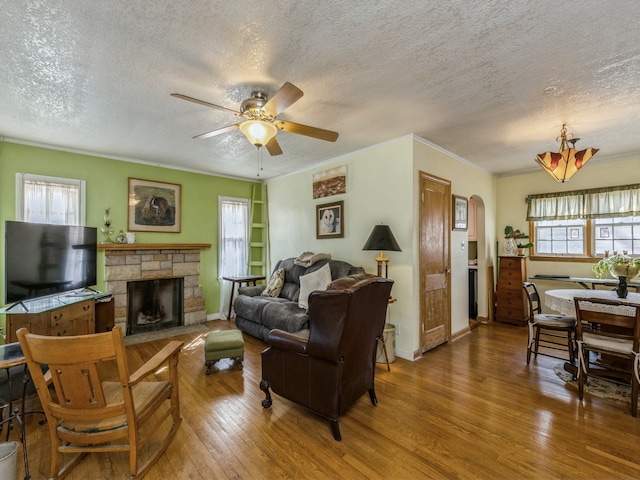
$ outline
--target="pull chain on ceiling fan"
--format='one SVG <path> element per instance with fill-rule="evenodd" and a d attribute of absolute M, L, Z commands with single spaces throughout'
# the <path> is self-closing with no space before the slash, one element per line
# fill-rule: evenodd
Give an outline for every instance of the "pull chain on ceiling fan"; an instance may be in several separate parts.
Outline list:
<path fill-rule="evenodd" d="M 338 133 L 331 131 L 284 120 L 276 119 L 280 114 L 303 96 L 303 92 L 297 87 L 287 81 L 270 99 L 263 91 L 253 91 L 250 97 L 241 102 L 240 111 L 237 111 L 178 93 L 172 93 L 171 96 L 236 115 L 244 120 L 237 123 L 195 136 L 194 139 L 205 139 L 239 129 L 253 145 L 259 148 L 265 146 L 270 155 L 274 156 L 282 154 L 282 150 L 276 138 L 278 130 L 333 142 L 337 141 Z"/>

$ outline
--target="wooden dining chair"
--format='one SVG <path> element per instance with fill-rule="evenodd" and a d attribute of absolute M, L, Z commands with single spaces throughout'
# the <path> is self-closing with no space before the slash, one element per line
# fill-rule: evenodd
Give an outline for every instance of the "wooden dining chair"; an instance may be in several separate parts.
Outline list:
<path fill-rule="evenodd" d="M 623 378 L 631 383 L 631 416 L 636 417 L 640 381 L 638 367 L 640 347 L 640 305 L 621 301 L 604 299 L 574 297 L 577 318 L 577 325 L 576 329 L 579 363 L 578 375 L 579 397 L 582 401 L 584 394 L 584 387 L 589 376 L 598 376 L 608 378 Z M 592 353 L 599 356 L 592 359 Z"/>
<path fill-rule="evenodd" d="M 111 332 L 77 336 L 46 336 L 31 334 L 24 328 L 18 330 L 17 335 L 48 422 L 51 449 L 50 478 L 63 478 L 88 452 L 128 452 L 131 478 L 140 478 L 155 463 L 174 437 L 181 422 L 178 383 L 178 358 L 183 342 L 172 341 L 133 373 L 129 372 L 121 328 L 116 326 Z M 144 464 L 139 466 L 140 451 L 144 448 Z M 62 457 L 67 454 L 74 455 L 65 464 Z M 49 367 L 45 375 L 40 367 L 41 363 Z M 163 371 L 160 377 L 147 378 L 153 374 L 158 374 L 159 370 Z M 110 375 L 112 381 L 106 381 L 104 374 Z"/>
<path fill-rule="evenodd" d="M 573 364 L 575 360 L 575 340 L 576 318 L 567 315 L 549 314 L 543 314 L 540 298 L 535 283 L 529 282 L 523 282 L 523 288 L 527 298 L 529 310 L 528 325 L 529 330 L 527 352 L 527 364 L 530 364 L 531 353 L 539 354 L 567 361 L 567 358 L 558 356 L 548 352 L 548 350 L 568 352 L 568 359 Z M 540 345 L 545 350 L 539 351 Z"/>

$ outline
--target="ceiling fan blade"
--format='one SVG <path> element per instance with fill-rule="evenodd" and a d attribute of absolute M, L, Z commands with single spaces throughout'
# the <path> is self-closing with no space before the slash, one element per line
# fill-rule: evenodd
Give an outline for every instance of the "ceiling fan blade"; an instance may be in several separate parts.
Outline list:
<path fill-rule="evenodd" d="M 283 153 L 281 148 L 275 136 L 265 145 L 265 146 L 271 156 L 274 156 L 279 155 Z"/>
<path fill-rule="evenodd" d="M 235 130 L 239 128 L 239 124 L 235 124 L 229 126 L 217 129 L 209 132 L 194 136 L 193 139 L 204 139 L 219 135 L 225 133 Z"/>
<path fill-rule="evenodd" d="M 239 115 L 240 113 L 234 110 L 221 106 L 214 104 L 185 95 L 177 93 L 171 93 L 171 96 L 202 105 L 205 106 L 223 111 L 225 112 L 232 113 L 235 115 Z"/>
<path fill-rule="evenodd" d="M 268 115 L 275 117 L 281 113 L 303 96 L 303 92 L 296 86 L 288 82 L 286 82 L 268 101 L 264 106 L 263 109 Z"/>
<path fill-rule="evenodd" d="M 276 120 L 273 124 L 279 129 L 288 132 L 307 136 L 327 141 L 334 142 L 336 141 L 339 135 L 337 132 L 330 131 L 297 123 L 288 121 Z"/>

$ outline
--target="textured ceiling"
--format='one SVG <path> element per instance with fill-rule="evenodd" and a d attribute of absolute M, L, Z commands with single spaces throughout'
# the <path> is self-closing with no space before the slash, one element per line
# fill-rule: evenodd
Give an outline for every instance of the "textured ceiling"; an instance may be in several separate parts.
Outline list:
<path fill-rule="evenodd" d="M 262 179 L 304 169 L 332 158 L 412 133 L 498 175 L 537 169 L 535 154 L 559 148 L 556 139 L 563 123 L 581 139 L 577 149 L 593 147 L 601 149 L 591 162 L 640 157 L 640 2 L 624 0 L 538 1 L 523 0 L 389 1 L 268 1 L 156 0 L 152 2 L 65 0 L 0 0 L 0 137 L 210 173 L 256 179 L 258 152 L 238 130 L 201 141 L 191 137 L 238 121 L 234 115 L 170 97 L 174 91 L 234 109 L 258 87 L 273 95 L 286 80 L 301 88 L 305 95 L 278 118 L 340 132 L 336 144 L 280 131 L 277 137 L 284 154 L 272 158 L 264 150 Z"/>

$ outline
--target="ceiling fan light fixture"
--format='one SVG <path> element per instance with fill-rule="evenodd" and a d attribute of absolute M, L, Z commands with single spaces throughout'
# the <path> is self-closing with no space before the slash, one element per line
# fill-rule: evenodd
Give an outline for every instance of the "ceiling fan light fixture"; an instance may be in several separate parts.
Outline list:
<path fill-rule="evenodd" d="M 277 133 L 277 128 L 271 123 L 261 120 L 248 120 L 242 123 L 241 123 L 239 127 L 241 131 L 251 143 L 257 147 L 265 146 Z"/>
<path fill-rule="evenodd" d="M 537 155 L 536 162 L 548 173 L 556 180 L 563 183 L 568 180 L 582 168 L 587 162 L 592 157 L 600 150 L 596 148 L 589 148 L 580 151 L 576 151 L 575 144 L 580 138 L 573 138 L 573 134 L 569 134 L 569 141 L 567 135 L 566 123 L 562 125 L 561 134 L 556 140 L 560 142 L 560 148 L 559 152 L 547 152 Z M 571 142 L 571 147 L 568 146 Z"/>

